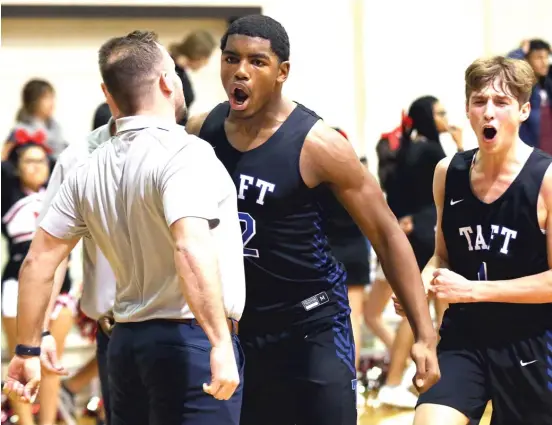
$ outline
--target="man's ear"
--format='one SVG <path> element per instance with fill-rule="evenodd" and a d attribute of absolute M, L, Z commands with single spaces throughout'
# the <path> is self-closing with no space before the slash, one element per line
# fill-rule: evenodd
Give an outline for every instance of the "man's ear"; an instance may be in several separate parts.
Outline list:
<path fill-rule="evenodd" d="M 521 122 L 523 122 L 527 120 L 529 116 L 531 111 L 531 107 L 530 102 L 527 102 L 521 106 L 520 111 L 520 118 Z"/>
<path fill-rule="evenodd" d="M 169 97 L 173 94 L 174 90 L 174 86 L 173 82 L 167 72 L 163 72 L 160 77 L 159 80 L 159 85 L 161 90 L 165 95 Z"/>

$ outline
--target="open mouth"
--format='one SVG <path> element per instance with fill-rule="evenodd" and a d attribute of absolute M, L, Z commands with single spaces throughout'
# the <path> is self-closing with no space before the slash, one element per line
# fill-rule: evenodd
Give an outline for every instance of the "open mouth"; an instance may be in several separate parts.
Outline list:
<path fill-rule="evenodd" d="M 239 88 L 235 88 L 232 92 L 230 97 L 230 101 L 232 109 L 237 110 L 242 110 L 246 108 L 248 102 L 249 96 L 243 89 Z"/>
<path fill-rule="evenodd" d="M 485 140 L 487 141 L 491 141 L 496 137 L 497 133 L 497 129 L 491 126 L 485 126 L 483 129 L 483 135 Z"/>

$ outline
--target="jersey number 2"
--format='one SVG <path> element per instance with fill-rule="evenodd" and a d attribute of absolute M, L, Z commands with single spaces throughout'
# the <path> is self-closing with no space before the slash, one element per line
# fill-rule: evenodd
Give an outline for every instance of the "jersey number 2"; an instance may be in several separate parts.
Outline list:
<path fill-rule="evenodd" d="M 242 232 L 242 236 L 244 248 L 244 256 L 249 256 L 257 258 L 259 257 L 258 249 L 248 248 L 247 246 L 256 233 L 256 223 L 252 216 L 249 213 L 239 212 L 239 220 L 243 223 Z"/>

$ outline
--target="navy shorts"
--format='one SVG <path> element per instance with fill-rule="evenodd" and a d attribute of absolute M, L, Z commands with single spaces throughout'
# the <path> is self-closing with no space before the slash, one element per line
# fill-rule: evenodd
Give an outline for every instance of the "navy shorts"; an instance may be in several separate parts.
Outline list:
<path fill-rule="evenodd" d="M 356 373 L 354 365 L 355 350 L 349 319 L 342 319 L 335 321 L 331 318 L 277 333 L 240 335 L 247 362 L 245 370 L 243 403 L 241 425 L 357 425 L 356 396 Z"/>
<path fill-rule="evenodd" d="M 110 373 L 111 425 L 212 425 L 216 424 L 239 425 L 242 400 L 242 383 L 229 401 L 218 400 L 203 391 L 203 384 L 211 381 L 210 353 L 211 345 L 204 331 L 195 323 L 183 323 L 165 320 L 152 320 L 138 323 L 117 323 L 111 336 L 108 351 L 108 364 Z M 237 336 L 233 335 L 234 348 L 241 382 L 243 382 L 244 357 Z"/>
<path fill-rule="evenodd" d="M 457 410 L 469 418 L 471 424 L 478 424 L 488 402 L 492 401 L 493 411 L 491 425 L 552 425 L 552 331 L 540 330 L 524 336 L 508 335 L 503 336 L 491 335 L 476 336 L 451 330 L 444 333 L 438 347 L 438 355 L 441 374 L 441 380 L 419 398 L 418 405 L 426 403 L 448 406 Z"/>

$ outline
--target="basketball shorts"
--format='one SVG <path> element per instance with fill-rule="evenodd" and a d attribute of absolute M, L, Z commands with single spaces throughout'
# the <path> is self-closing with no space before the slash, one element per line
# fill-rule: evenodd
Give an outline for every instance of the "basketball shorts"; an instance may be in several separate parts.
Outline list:
<path fill-rule="evenodd" d="M 469 418 L 472 423 L 479 423 L 488 402 L 492 401 L 493 411 L 491 425 L 552 425 L 552 329 L 547 331 L 536 331 L 524 337 L 511 337 L 498 338 L 490 335 L 485 342 L 485 337 L 478 336 L 476 341 L 467 334 L 449 331 L 443 333 L 438 348 L 438 355 L 441 374 L 441 380 L 419 398 L 418 405 L 426 403 L 449 406 L 459 411 Z"/>
<path fill-rule="evenodd" d="M 356 398 L 356 376 L 354 357 L 355 349 L 349 319 L 324 318 L 314 323 L 278 333 L 260 335 L 239 333 L 246 360 L 244 376 L 244 389 L 241 419 L 240 425 L 357 425 Z"/>

